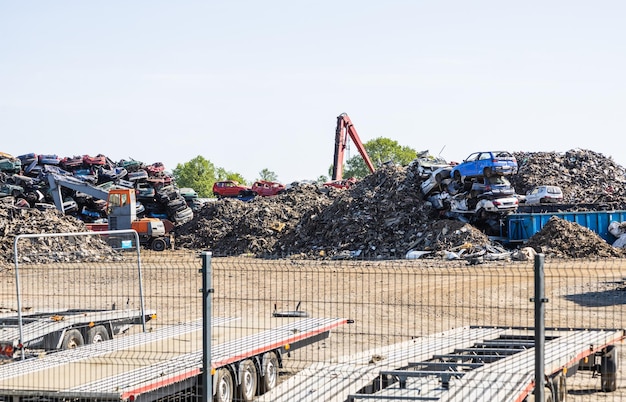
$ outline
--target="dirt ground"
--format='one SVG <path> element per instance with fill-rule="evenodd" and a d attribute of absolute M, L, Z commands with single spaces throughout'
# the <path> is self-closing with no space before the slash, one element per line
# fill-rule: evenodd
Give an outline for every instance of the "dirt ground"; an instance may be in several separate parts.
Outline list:
<path fill-rule="evenodd" d="M 317 361 L 335 361 L 340 357 L 430 334 L 469 325 L 533 327 L 533 319 L 534 271 L 532 262 L 491 262 L 477 265 L 436 260 L 362 261 L 297 260 L 263 260 L 247 257 L 211 259 L 214 317 L 241 317 L 233 329 L 244 333 L 256 330 L 260 318 L 269 318 L 274 310 L 302 310 L 315 317 L 344 317 L 355 322 L 337 329 L 328 340 L 297 351 L 284 360 L 283 379 Z M 546 280 L 546 326 L 576 328 L 626 328 L 624 279 L 626 275 L 626 260 L 562 260 L 546 261 L 544 272 Z M 137 262 L 131 258 L 125 263 L 20 266 L 20 281 L 24 310 L 78 306 L 85 308 L 107 308 L 113 304 L 134 307 L 139 306 Z M 146 307 L 158 310 L 158 320 L 148 323 L 153 327 L 184 322 L 201 317 L 202 260 L 197 252 L 142 253 L 141 268 Z M 620 366 L 617 393 L 599 392 L 600 380 L 587 371 L 568 379 L 568 401 L 626 400 L 626 373 Z M 0 305 L 1 312 L 9 313 L 15 310 L 15 271 L 9 266 L 0 272 L 3 284 Z M 620 347 L 620 362 L 626 356 Z"/>

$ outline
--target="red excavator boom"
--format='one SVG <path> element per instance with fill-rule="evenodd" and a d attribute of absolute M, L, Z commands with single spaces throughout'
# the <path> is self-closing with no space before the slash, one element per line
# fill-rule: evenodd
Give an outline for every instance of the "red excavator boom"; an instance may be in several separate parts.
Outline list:
<path fill-rule="evenodd" d="M 333 167 L 332 180 L 342 180 L 344 155 L 349 135 L 356 146 L 360 154 L 364 160 L 370 172 L 374 172 L 374 167 L 362 143 L 352 122 L 346 113 L 342 113 L 337 118 Z"/>

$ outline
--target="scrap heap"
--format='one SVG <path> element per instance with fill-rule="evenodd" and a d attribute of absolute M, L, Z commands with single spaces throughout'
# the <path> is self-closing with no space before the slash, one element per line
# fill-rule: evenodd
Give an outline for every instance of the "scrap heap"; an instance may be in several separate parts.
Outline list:
<path fill-rule="evenodd" d="M 533 235 L 526 244 L 527 247 L 531 247 L 537 251 L 544 253 L 546 256 L 557 257 L 582 258 L 593 258 L 626 257 L 626 249 L 620 249 L 613 247 L 594 232 L 574 222 L 570 222 L 553 216 L 543 227 L 541 230 Z"/>
<path fill-rule="evenodd" d="M 565 203 L 582 203 L 586 204 L 609 203 L 616 209 L 626 209 L 626 172 L 624 168 L 601 154 L 588 150 L 574 149 L 564 153 L 546 152 L 514 153 L 518 162 L 518 173 L 510 177 L 511 183 L 519 194 L 524 194 L 537 185 L 554 185 L 562 188 Z"/>
<path fill-rule="evenodd" d="M 87 230 L 83 222 L 71 216 L 65 216 L 54 209 L 39 210 L 34 208 L 19 208 L 5 202 L 0 202 L 0 253 L 3 257 L 0 265 L 5 266 L 13 263 L 13 251 L 15 237 L 22 234 L 45 233 L 69 233 L 86 232 Z M 34 240 L 21 240 L 18 244 L 18 253 L 20 257 L 20 262 L 29 263 L 43 263 L 81 261 L 86 262 L 118 260 L 122 257 L 105 242 L 96 236 L 75 236 L 77 237 L 59 238 L 54 240 L 42 238 Z"/>
<path fill-rule="evenodd" d="M 504 254 L 500 245 L 491 242 L 474 224 L 446 218 L 421 196 L 420 185 L 424 179 L 414 164 L 407 167 L 384 166 L 348 189 L 329 188 L 314 184 L 291 184 L 283 194 L 271 197 L 257 197 L 249 202 L 226 198 L 207 203 L 194 214 L 194 219 L 175 228 L 176 248 L 211 250 L 216 256 L 247 254 L 276 257 L 285 256 L 315 258 L 355 258 L 378 259 L 404 258 L 408 252 L 417 250 L 431 257 L 448 258 L 452 253 L 472 256 L 487 252 L 493 255 Z M 569 203 L 610 203 L 613 209 L 626 209 L 626 171 L 611 159 L 588 150 L 572 150 L 565 153 L 517 153 L 519 173 L 509 178 L 519 195 L 537 184 L 554 184 L 562 187 Z M 12 257 L 13 238 L 18 233 L 76 232 L 85 231 L 84 223 L 70 216 L 62 216 L 55 211 L 40 211 L 35 208 L 18 208 L 8 202 L 0 208 L 0 249 L 8 262 Z M 575 224 L 550 223 L 526 244 L 553 257 L 614 257 L 622 255 L 596 235 Z M 44 246 L 30 251 L 44 262 L 44 258 L 63 259 L 78 249 L 94 259 L 115 258 L 115 253 L 99 242 L 52 251 Z"/>

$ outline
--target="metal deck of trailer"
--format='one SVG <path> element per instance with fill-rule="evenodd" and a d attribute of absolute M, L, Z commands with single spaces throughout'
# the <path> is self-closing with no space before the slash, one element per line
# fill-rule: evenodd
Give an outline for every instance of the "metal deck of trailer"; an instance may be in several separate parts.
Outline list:
<path fill-rule="evenodd" d="M 196 321 L 167 327 L 150 332 L 134 334 L 108 341 L 53 353 L 37 358 L 0 365 L 0 399 L 8 400 L 14 397 L 34 395 L 53 398 L 57 400 L 71 398 L 109 400 L 154 400 L 154 392 L 172 392 L 196 381 L 202 367 L 202 321 Z M 331 318 L 306 318 L 277 321 L 285 324 L 241 337 L 236 337 L 213 346 L 211 357 L 213 367 L 217 368 L 230 362 L 290 344 L 305 343 L 318 336 L 327 336 L 332 329 L 347 323 L 347 319 Z M 222 326 L 235 318 L 213 318 L 211 326 Z M 189 343 L 199 346 L 189 352 Z"/>
<path fill-rule="evenodd" d="M 17 346 L 19 340 L 25 344 L 51 333 L 74 327 L 80 323 L 99 322 L 138 324 L 142 324 L 142 314 L 146 321 L 156 314 L 156 310 L 148 310 L 144 311 L 127 309 L 121 310 L 91 310 L 67 309 L 69 310 L 48 311 L 36 313 L 24 314 L 22 317 L 23 325 L 21 337 L 20 338 L 19 317 L 15 315 L 0 317 L 0 343 L 8 343 Z"/>
<path fill-rule="evenodd" d="M 349 356 L 336 363 L 316 364 L 297 374 L 270 392 L 260 397 L 258 401 L 317 401 L 340 402 L 405 400 L 410 401 L 457 401 L 478 400 L 501 401 L 522 401 L 534 389 L 534 340 L 532 331 L 502 328 L 464 327 Z M 574 374 L 579 361 L 606 346 L 621 341 L 624 337 L 624 330 L 552 330 L 546 333 L 545 356 L 545 371 L 548 376 L 559 372 L 566 368 L 571 368 L 570 374 Z"/>

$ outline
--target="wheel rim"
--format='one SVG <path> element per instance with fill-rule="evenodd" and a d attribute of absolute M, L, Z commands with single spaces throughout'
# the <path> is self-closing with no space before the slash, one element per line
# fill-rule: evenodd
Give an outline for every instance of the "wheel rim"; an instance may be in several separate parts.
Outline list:
<path fill-rule="evenodd" d="M 104 341 L 104 339 L 101 334 L 97 333 L 99 334 L 94 335 L 92 342 L 92 343 L 96 343 Z"/>
<path fill-rule="evenodd" d="M 243 380 L 242 378 L 243 391 L 247 399 L 251 399 L 255 394 L 256 393 L 256 389 L 255 384 L 256 378 L 253 378 L 253 373 L 252 373 L 248 370 L 247 369 L 244 373 Z"/>
<path fill-rule="evenodd" d="M 269 388 L 273 388 L 275 386 L 277 379 L 277 369 L 275 365 L 273 360 L 270 359 L 270 360 L 267 365 L 266 370 L 266 381 Z"/>
<path fill-rule="evenodd" d="M 76 339 L 72 337 L 68 342 L 67 347 L 69 349 L 73 349 L 78 347 L 79 346 L 77 341 Z"/>
<path fill-rule="evenodd" d="M 243 371 L 241 381 L 241 392 L 242 396 L 245 401 L 251 401 L 256 394 L 257 388 L 257 376 L 256 369 L 252 361 L 249 360 L 242 363 L 243 365 Z"/>
<path fill-rule="evenodd" d="M 219 393 L 220 401 L 230 401 L 231 399 L 231 389 L 230 382 L 224 377 L 222 377 L 218 385 L 218 389 Z"/>

